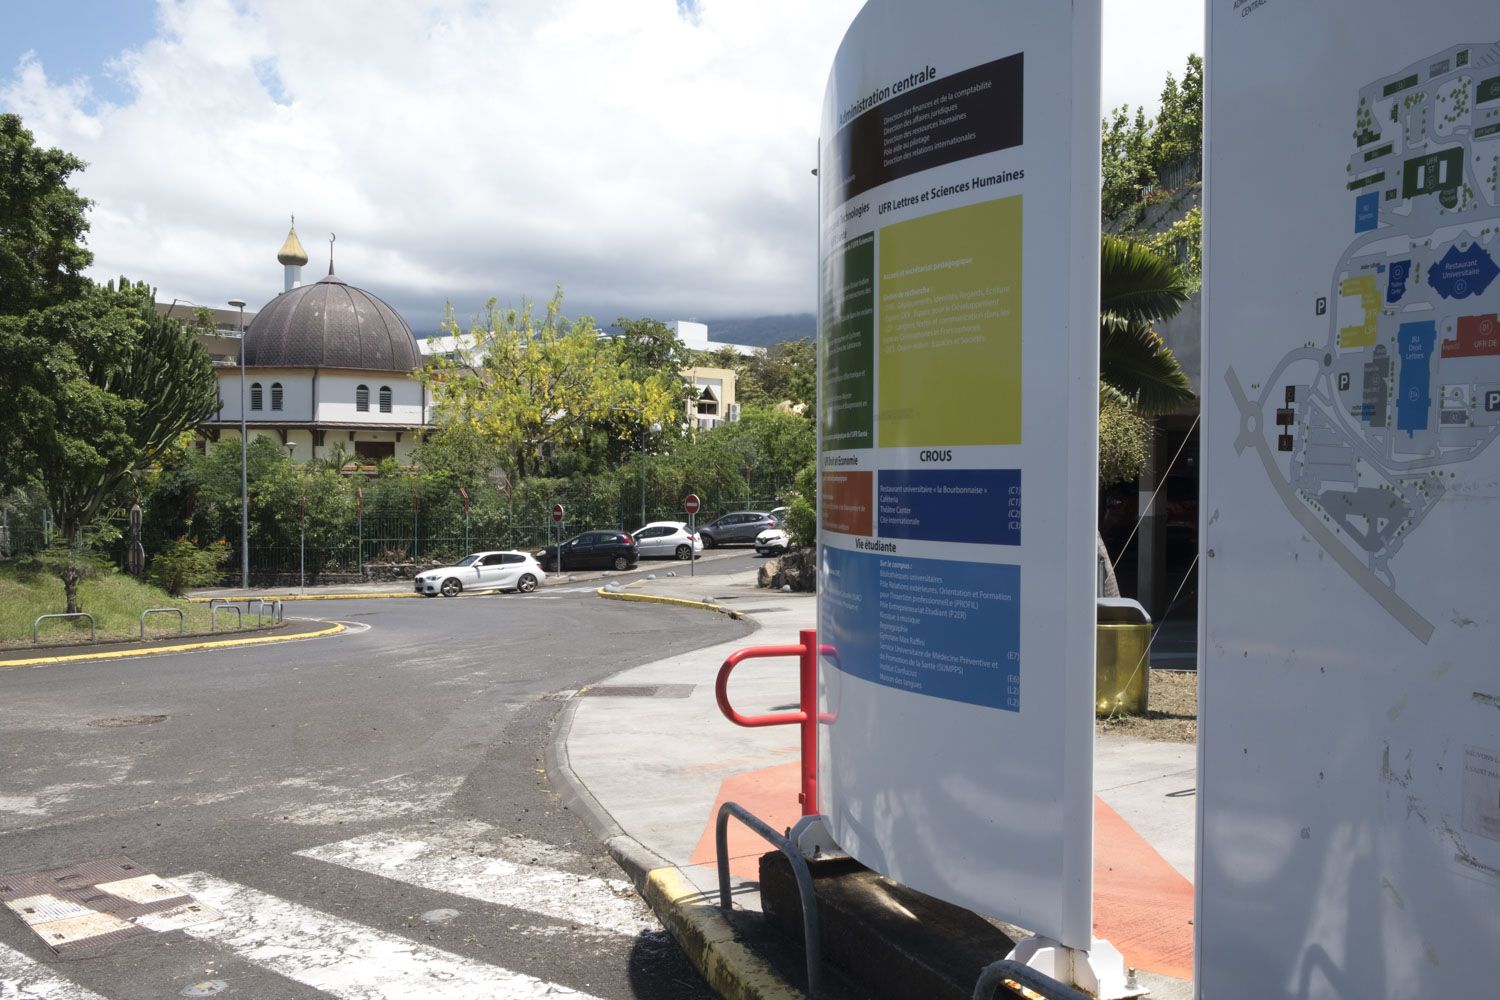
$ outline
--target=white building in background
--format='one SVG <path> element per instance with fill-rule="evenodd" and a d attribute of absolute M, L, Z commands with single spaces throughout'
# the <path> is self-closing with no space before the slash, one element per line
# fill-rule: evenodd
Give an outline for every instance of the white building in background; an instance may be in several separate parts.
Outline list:
<path fill-rule="evenodd" d="M 301 270 L 309 261 L 293 227 L 276 258 L 284 269 L 284 291 L 255 313 L 249 313 L 242 345 L 216 334 L 203 339 L 215 361 L 221 407 L 199 429 L 211 441 L 238 440 L 240 428 L 241 371 L 238 354 L 225 353 L 225 343 L 243 348 L 247 436 L 272 439 L 298 461 L 333 458 L 340 445 L 351 461 L 370 465 L 389 457 L 409 465 L 413 448 L 433 425 L 430 392 L 413 374 L 424 364 L 418 342 L 401 316 L 380 298 L 335 276 L 331 252 L 328 276 L 312 284 L 302 285 Z M 214 310 L 220 329 L 233 329 L 239 314 Z"/>
<path fill-rule="evenodd" d="M 762 348 L 745 345 L 713 341 L 708 338 L 708 327 L 705 323 L 677 320 L 664 324 L 673 332 L 680 343 L 692 350 L 713 352 L 726 348 L 730 349 L 742 356 L 750 356 L 762 351 Z"/>

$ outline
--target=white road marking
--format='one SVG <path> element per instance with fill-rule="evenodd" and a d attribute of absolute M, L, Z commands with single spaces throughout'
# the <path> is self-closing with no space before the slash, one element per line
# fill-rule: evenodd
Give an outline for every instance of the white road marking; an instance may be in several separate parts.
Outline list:
<path fill-rule="evenodd" d="M 547 845 L 505 836 L 480 822 L 460 822 L 441 827 L 424 827 L 398 832 L 379 832 L 298 852 L 303 856 L 438 891 L 538 914 L 575 925 L 580 933 L 611 934 L 633 936 L 659 927 L 627 881 L 573 873 L 550 866 L 575 860 L 574 856 Z"/>
<path fill-rule="evenodd" d="M 511 1000 L 566 996 L 587 1000 L 598 998 L 530 976 L 470 959 L 275 897 L 198 871 L 173 880 L 226 915 L 224 920 L 183 928 L 188 935 L 226 947 L 241 958 L 343 1000 L 471 1000 L 476 997 Z"/>
<path fill-rule="evenodd" d="M 100 995 L 53 974 L 47 967 L 33 961 L 20 952 L 0 944 L 0 996 L 10 1000 L 105 1000 Z"/>

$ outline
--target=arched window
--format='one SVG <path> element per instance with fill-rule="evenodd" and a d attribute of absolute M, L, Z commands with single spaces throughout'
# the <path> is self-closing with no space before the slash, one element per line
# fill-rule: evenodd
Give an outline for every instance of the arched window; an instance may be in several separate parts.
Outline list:
<path fill-rule="evenodd" d="M 250 409 L 253 411 L 259 411 L 263 409 L 263 394 L 262 385 L 258 382 L 250 384 Z"/>
<path fill-rule="evenodd" d="M 283 386 L 279 382 L 270 384 L 270 407 L 272 411 L 281 411 L 283 408 Z"/>
<path fill-rule="evenodd" d="M 379 390 L 379 409 L 381 413 L 392 413 L 392 389 L 388 386 L 381 386 Z"/>
<path fill-rule="evenodd" d="M 367 385 L 361 384 L 356 387 L 356 410 L 359 412 L 368 412 L 370 407 L 369 393 L 369 389 Z"/>

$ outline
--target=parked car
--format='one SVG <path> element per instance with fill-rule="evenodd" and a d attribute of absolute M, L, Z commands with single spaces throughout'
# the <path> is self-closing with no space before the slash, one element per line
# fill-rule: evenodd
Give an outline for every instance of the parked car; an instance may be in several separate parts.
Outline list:
<path fill-rule="evenodd" d="M 755 551 L 761 555 L 779 555 L 790 547 L 789 539 L 786 530 L 779 528 L 763 530 L 755 539 Z"/>
<path fill-rule="evenodd" d="M 562 571 L 593 568 L 624 570 L 634 567 L 640 558 L 636 540 L 628 534 L 618 531 L 586 531 L 561 543 Z M 558 572 L 558 545 L 551 545 L 535 553 L 537 560 L 547 571 Z"/>
<path fill-rule="evenodd" d="M 534 558 L 526 553 L 514 551 L 490 551 L 470 554 L 453 565 L 424 571 L 414 578 L 414 591 L 427 597 L 456 597 L 466 589 L 475 590 L 505 589 L 528 593 L 535 591 L 546 579 L 546 574 Z"/>
<path fill-rule="evenodd" d="M 713 548 L 719 545 L 741 543 L 753 544 L 761 531 L 781 526 L 779 521 L 768 512 L 742 511 L 723 515 L 698 531 L 705 548 Z"/>
<path fill-rule="evenodd" d="M 684 522 L 670 521 L 661 521 L 647 524 L 633 533 L 640 558 L 662 557 L 686 560 L 703 549 L 703 543 L 697 534 L 689 532 Z"/>

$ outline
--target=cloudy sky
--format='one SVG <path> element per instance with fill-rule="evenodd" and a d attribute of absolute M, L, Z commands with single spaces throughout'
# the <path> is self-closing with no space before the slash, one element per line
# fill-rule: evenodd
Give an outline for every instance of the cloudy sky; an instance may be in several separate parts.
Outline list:
<path fill-rule="evenodd" d="M 507 303 L 564 288 L 569 314 L 721 318 L 812 311 L 815 285 L 813 167 L 819 111 L 830 61 L 861 0 L 220 0 L 0 0 L 0 110 L 19 112 L 39 142 L 71 150 L 90 164 L 75 184 L 94 201 L 90 239 L 99 278 L 123 274 L 155 283 L 161 296 L 211 304 L 242 296 L 255 308 L 282 289 L 275 255 L 294 211 L 314 280 L 326 270 L 328 232 L 336 231 L 339 274 L 393 302 L 420 332 L 435 326 L 445 300 L 469 317 L 492 295 Z M 1155 104 L 1164 77 L 1202 49 L 1202 0 L 1105 0 L 1104 105 Z"/>

